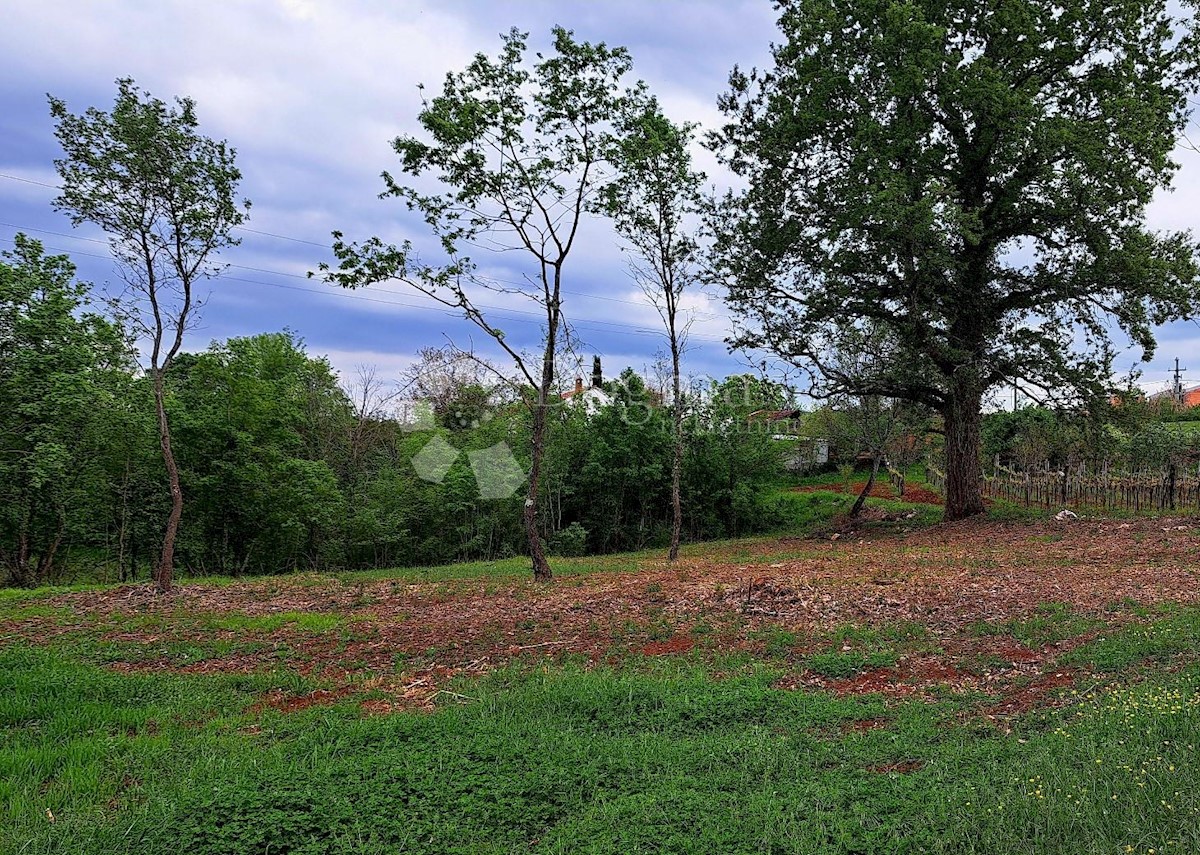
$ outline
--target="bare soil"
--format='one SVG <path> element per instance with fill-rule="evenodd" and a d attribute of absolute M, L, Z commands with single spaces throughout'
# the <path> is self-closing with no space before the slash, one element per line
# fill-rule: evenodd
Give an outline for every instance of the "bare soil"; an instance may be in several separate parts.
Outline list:
<path fill-rule="evenodd" d="M 391 581 L 345 584 L 333 577 L 299 575 L 226 585 L 188 584 L 164 599 L 141 585 L 62 595 L 50 600 L 79 619 L 41 615 L 0 622 L 0 643 L 47 643 L 67 633 L 103 630 L 103 641 L 144 648 L 141 656 L 109 666 L 120 671 L 226 673 L 285 667 L 328 680 L 333 688 L 300 696 L 263 697 L 261 704 L 286 711 L 338 700 L 352 691 L 370 693 L 362 705 L 366 715 L 433 706 L 440 699 L 470 698 L 468 683 L 450 681 L 513 663 L 627 663 L 639 656 L 709 656 L 737 650 L 781 662 L 786 672 L 776 686 L 897 697 L 980 692 L 989 699 L 984 711 L 997 719 L 1015 715 L 1087 677 L 1054 664 L 1062 653 L 1098 634 L 1094 629 L 1039 647 L 1023 646 L 1002 627 L 1045 613 L 1045 603 L 1062 604 L 1109 627 L 1137 620 L 1133 605 L 1200 602 L 1200 519 L 1115 520 L 1083 518 L 1066 522 L 1008 522 L 974 519 L 904 534 L 868 532 L 828 542 L 790 538 L 696 548 L 672 566 L 662 559 L 645 559 L 635 572 L 604 572 L 563 578 L 545 586 L 514 579 L 416 583 Z M 237 633 L 201 630 L 193 616 L 207 614 L 271 615 L 286 612 L 330 613 L 342 619 L 338 629 L 313 633 L 289 624 L 271 632 L 254 632 L 252 648 L 182 664 L 169 656 L 147 655 L 168 642 L 238 640 Z M 807 669 L 804 657 L 815 652 L 859 649 L 830 641 L 841 627 L 892 629 L 905 624 L 922 629 L 915 643 L 896 643 L 896 664 L 835 680 Z M 768 649 L 770 633 L 789 632 L 797 641 L 785 650 Z M 153 631 L 135 628 L 146 615 L 162 616 Z"/>

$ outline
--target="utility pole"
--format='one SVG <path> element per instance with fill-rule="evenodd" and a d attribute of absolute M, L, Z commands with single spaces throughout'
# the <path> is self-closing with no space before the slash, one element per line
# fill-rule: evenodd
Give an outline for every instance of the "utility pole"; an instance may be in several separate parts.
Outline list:
<path fill-rule="evenodd" d="M 1182 373 L 1186 371 L 1186 368 L 1180 368 L 1178 356 L 1175 360 L 1173 392 L 1173 399 L 1177 408 L 1182 408 L 1184 401 L 1184 395 L 1182 381 Z"/>

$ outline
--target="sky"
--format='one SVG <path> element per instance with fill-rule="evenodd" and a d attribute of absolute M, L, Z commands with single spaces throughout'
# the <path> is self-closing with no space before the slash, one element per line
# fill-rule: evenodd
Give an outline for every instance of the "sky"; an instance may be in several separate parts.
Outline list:
<path fill-rule="evenodd" d="M 419 348 L 449 341 L 492 354 L 484 334 L 401 284 L 383 285 L 351 293 L 305 276 L 331 259 L 330 232 L 340 230 L 349 238 L 424 239 L 423 224 L 397 200 L 379 200 L 382 170 L 400 171 L 389 142 L 399 134 L 419 134 L 420 83 L 435 91 L 448 71 L 462 69 L 478 51 L 494 55 L 511 26 L 529 32 L 532 48 L 545 47 L 554 24 L 573 30 L 579 39 L 627 46 L 634 60 L 633 77 L 645 80 L 671 118 L 713 128 L 721 119 L 715 103 L 733 66 L 766 65 L 776 32 L 774 11 L 767 0 L 384 0 L 222 0 L 203 4 L 188 0 L 6 0 L 0 36 L 0 249 L 10 248 L 18 230 L 40 239 L 50 251 L 70 253 L 82 278 L 101 288 L 118 280 L 101 233 L 52 210 L 57 149 L 46 93 L 65 100 L 71 112 L 112 107 L 117 77 L 130 77 L 157 98 L 194 98 L 202 133 L 234 145 L 252 215 L 238 235 L 243 243 L 222 253 L 228 269 L 210 283 L 201 323 L 186 342 L 189 349 L 203 349 L 211 341 L 289 328 L 304 340 L 311 355 L 324 355 L 349 383 L 360 365 L 374 365 L 383 376 L 397 376 L 412 363 Z M 565 311 L 576 330 L 586 377 L 593 354 L 601 355 L 607 377 L 628 366 L 644 372 L 666 348 L 660 320 L 629 276 L 615 234 L 597 222 L 567 263 Z M 695 294 L 688 305 L 695 315 L 685 373 L 718 377 L 747 370 L 747 356 L 730 353 L 724 341 L 733 327 L 718 294 Z M 1193 228 L 1200 205 L 1200 154 L 1182 149 L 1175 193 L 1161 193 L 1150 208 L 1150 224 L 1157 228 Z M 1200 325 L 1185 321 L 1161 329 L 1155 362 L 1143 368 L 1148 384 L 1165 384 L 1176 355 L 1190 371 L 1185 377 L 1200 383 Z M 499 316 L 510 340 L 530 349 L 541 343 L 536 317 L 508 312 Z M 493 260 L 498 276 L 518 278 L 530 269 L 511 253 Z M 719 187 L 726 177 L 711 155 L 698 149 L 697 161 Z M 1137 357 L 1131 351 L 1118 366 L 1126 370 Z"/>

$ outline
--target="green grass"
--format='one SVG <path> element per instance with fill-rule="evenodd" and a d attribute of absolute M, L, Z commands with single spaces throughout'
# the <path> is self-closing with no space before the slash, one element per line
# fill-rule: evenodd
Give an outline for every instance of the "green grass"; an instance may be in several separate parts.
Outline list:
<path fill-rule="evenodd" d="M 830 524 L 834 518 L 848 513 L 857 496 L 829 490 L 815 490 L 810 492 L 783 492 L 776 498 L 786 509 L 786 513 L 794 528 L 806 533 L 813 533 Z M 915 516 L 902 522 L 904 528 L 928 527 L 942 520 L 942 507 L 920 503 L 912 503 L 897 499 L 884 499 L 870 498 L 867 502 L 867 507 L 876 508 L 893 515 L 902 515 L 912 512 Z M 866 523 L 868 529 L 881 525 L 876 523 Z"/>
<path fill-rule="evenodd" d="M 869 653 L 837 651 L 813 654 L 805 658 L 805 664 L 809 670 L 827 677 L 838 679 L 851 677 L 864 671 L 893 666 L 896 661 L 896 654 L 890 651 L 877 651 Z"/>
<path fill-rule="evenodd" d="M 1031 648 L 1039 648 L 1081 635 L 1102 625 L 1099 620 L 1075 614 L 1068 605 L 1061 603 L 1042 603 L 1037 606 L 1034 614 L 1027 618 L 1000 623 L 990 622 L 978 622 L 972 628 L 975 635 L 1011 635 L 1014 639 Z"/>
<path fill-rule="evenodd" d="M 1057 661 L 1084 674 L 1064 708 L 1007 719 L 1008 734 L 978 715 L 987 699 L 948 695 L 934 703 L 778 690 L 776 679 L 801 667 L 835 679 L 894 664 L 898 655 L 935 650 L 940 638 L 918 623 L 842 627 L 814 638 L 770 624 L 748 633 L 753 649 L 720 651 L 716 627 L 700 622 L 693 633 L 704 648 L 680 657 L 622 656 L 597 669 L 580 656 L 545 668 L 526 662 L 482 678 L 457 682 L 437 711 L 363 718 L 358 703 L 376 689 L 287 715 L 257 705 L 265 691 L 303 694 L 323 685 L 278 666 L 250 675 L 118 674 L 102 666 L 114 662 L 190 664 L 208 657 L 261 650 L 278 630 L 346 638 L 362 630 L 352 617 L 307 611 L 265 615 L 138 612 L 94 618 L 39 648 L 0 647 L 0 853 L 575 853 L 975 853 L 1200 852 L 1200 608 L 1147 609 L 1123 600 L 1107 610 L 1135 623 L 1106 630 Z M 280 586 L 419 581 L 452 588 L 456 579 L 525 580 L 525 559 L 506 561 L 282 579 Z M 1049 602 L 1022 620 L 975 626 L 979 634 L 1004 634 L 1038 647 L 1103 627 L 1098 621 Z M 852 497 L 822 492 L 781 494 L 795 535 L 815 531 L 849 507 Z M 41 601 L 62 588 L 0 593 L 0 619 L 71 622 L 73 611 Z M 661 549 L 637 554 L 554 560 L 560 577 L 634 569 Z M 776 541 L 779 534 L 685 546 L 685 556 L 754 563 L 756 545 Z M 905 527 L 937 521 L 941 509 L 871 499 L 871 505 L 917 514 Z M 155 634 L 154 643 L 104 640 L 113 630 Z M 631 639 L 667 637 L 653 623 L 627 629 Z M 284 666 L 288 650 L 274 643 L 272 651 Z"/>
<path fill-rule="evenodd" d="M 1191 434 L 1196 433 L 1200 433 L 1200 422 L 1196 421 L 1180 421 L 1176 422 L 1162 422 L 1161 424 L 1166 430 L 1177 433 Z"/>
<path fill-rule="evenodd" d="M 1097 638 L 1085 647 L 1068 653 L 1062 659 L 1064 665 L 1086 665 L 1103 672 L 1119 672 L 1132 667 L 1148 665 L 1160 666 L 1168 664 L 1177 657 L 1194 658 L 1200 651 L 1200 609 L 1188 608 L 1151 623 L 1127 626 Z"/>
<path fill-rule="evenodd" d="M 969 699 L 898 703 L 771 688 L 779 672 L 769 663 L 640 658 L 617 670 L 515 667 L 453 687 L 474 701 L 444 704 L 437 712 L 362 718 L 355 698 L 286 715 L 252 706 L 267 689 L 307 692 L 317 684 L 282 672 L 241 676 L 119 675 L 77 660 L 69 650 L 0 648 L 0 853 L 139 853 L 610 852 L 989 853 L 1181 852 L 1200 851 L 1200 665 L 1200 609 L 1181 609 L 1154 621 L 1111 632 L 1070 653 L 1064 662 L 1114 675 L 1118 682 L 1095 685 L 1061 709 L 1017 718 L 1008 736 L 972 715 Z M 844 627 L 838 635 L 861 649 L 837 653 L 840 662 L 888 655 L 874 647 L 924 638 L 916 626 L 881 634 Z M 761 638 L 769 652 L 791 647 L 798 639 L 782 630 L 766 629 Z M 1044 617 L 1067 619 L 1050 607 Z"/>

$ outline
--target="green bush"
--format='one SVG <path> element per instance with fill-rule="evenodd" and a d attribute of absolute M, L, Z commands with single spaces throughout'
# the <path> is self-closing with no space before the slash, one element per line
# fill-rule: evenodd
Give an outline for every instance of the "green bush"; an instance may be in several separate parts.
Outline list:
<path fill-rule="evenodd" d="M 549 547 L 550 554 L 567 557 L 575 557 L 585 555 L 587 550 L 588 531 L 578 522 L 573 522 L 568 526 L 555 533 L 550 542 Z"/>

